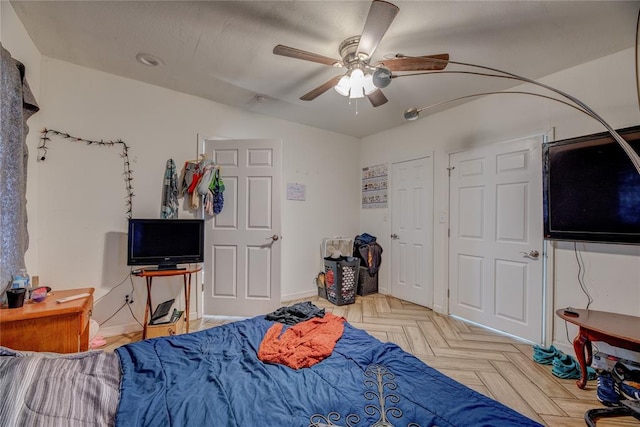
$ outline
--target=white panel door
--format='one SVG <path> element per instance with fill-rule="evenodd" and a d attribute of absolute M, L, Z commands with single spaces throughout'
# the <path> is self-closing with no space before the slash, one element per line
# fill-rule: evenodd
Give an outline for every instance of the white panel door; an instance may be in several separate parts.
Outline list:
<path fill-rule="evenodd" d="M 449 261 L 450 313 L 466 319 L 538 343 L 542 341 L 543 321 L 543 264 L 541 254 L 543 246 L 541 145 L 544 138 L 540 136 L 482 147 L 451 155 L 450 206 L 450 248 Z"/>
<path fill-rule="evenodd" d="M 395 297 L 427 307 L 433 306 L 433 157 L 427 157 L 409 161 L 392 164 L 392 193 L 391 197 L 392 209 L 391 262 L 391 294 Z"/>
<path fill-rule="evenodd" d="M 281 201 L 281 170 L 282 142 L 278 140 L 205 140 L 205 153 L 220 166 L 222 179 L 225 185 L 223 211 L 207 222 L 205 241 L 205 263 L 203 285 L 204 293 L 203 302 L 205 315 L 220 315 L 251 316 L 271 312 L 280 306 L 281 250 L 281 228 L 280 211 Z"/>

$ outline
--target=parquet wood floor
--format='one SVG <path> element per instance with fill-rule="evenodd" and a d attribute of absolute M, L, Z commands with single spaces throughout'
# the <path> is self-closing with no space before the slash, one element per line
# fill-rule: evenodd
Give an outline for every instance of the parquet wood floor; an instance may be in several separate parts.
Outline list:
<path fill-rule="evenodd" d="M 378 339 L 395 343 L 405 350 L 446 375 L 485 395 L 495 399 L 544 425 L 559 427 L 572 427 L 585 426 L 584 413 L 588 409 L 602 407 L 596 398 L 596 381 L 589 381 L 585 390 L 578 389 L 574 380 L 562 380 L 551 374 L 551 365 L 540 365 L 532 361 L 532 349 L 530 345 L 454 318 L 436 313 L 429 309 L 391 297 L 380 294 L 375 294 L 363 297 L 358 296 L 354 305 L 336 306 L 317 296 L 297 301 L 311 301 L 319 307 L 346 318 L 352 325 L 365 330 Z M 629 426 L 639 426 L 640 422 L 631 416 L 598 420 L 598 427 Z M 140 332 L 108 338 L 105 350 L 112 350 L 119 346 L 141 339 Z M 191 323 L 191 330 L 205 329 L 234 321 L 234 318 L 197 319 Z M 296 301 L 282 304 L 288 305 Z"/>

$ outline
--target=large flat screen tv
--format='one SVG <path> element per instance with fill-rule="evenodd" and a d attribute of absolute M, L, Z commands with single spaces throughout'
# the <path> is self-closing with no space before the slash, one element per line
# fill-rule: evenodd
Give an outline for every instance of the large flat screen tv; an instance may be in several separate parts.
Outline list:
<path fill-rule="evenodd" d="M 544 237 L 551 240 L 582 241 L 629 244 L 640 244 L 640 176 L 625 153 L 608 132 L 558 141 L 543 145 Z M 619 134 L 627 140 L 636 152 L 640 153 L 640 126 L 618 130 Z"/>
<path fill-rule="evenodd" d="M 129 219 L 128 230 L 128 247 L 127 264 L 133 266 L 155 266 L 159 269 L 178 269 L 178 264 L 199 263 L 204 261 L 204 220 L 198 219 Z"/>

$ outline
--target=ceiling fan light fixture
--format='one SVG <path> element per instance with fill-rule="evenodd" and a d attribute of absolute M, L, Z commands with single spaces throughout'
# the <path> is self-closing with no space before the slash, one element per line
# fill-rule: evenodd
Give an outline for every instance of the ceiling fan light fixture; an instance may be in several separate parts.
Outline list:
<path fill-rule="evenodd" d="M 373 78 L 371 74 L 367 74 L 366 76 L 365 74 L 363 81 L 364 93 L 365 95 L 369 95 L 379 89 L 374 85 L 373 80 Z"/>
<path fill-rule="evenodd" d="M 349 96 L 351 99 L 360 98 L 364 98 L 364 74 L 362 70 L 356 67 L 351 73 L 349 82 L 350 84 L 350 89 Z"/>
<path fill-rule="evenodd" d="M 340 95 L 345 96 L 349 96 L 350 86 L 350 79 L 348 75 L 344 75 L 339 81 L 337 85 L 333 87 Z"/>
<path fill-rule="evenodd" d="M 364 98 L 364 92 L 362 87 L 361 86 L 357 88 L 352 88 L 350 92 L 349 97 L 351 99 L 355 99 Z"/>

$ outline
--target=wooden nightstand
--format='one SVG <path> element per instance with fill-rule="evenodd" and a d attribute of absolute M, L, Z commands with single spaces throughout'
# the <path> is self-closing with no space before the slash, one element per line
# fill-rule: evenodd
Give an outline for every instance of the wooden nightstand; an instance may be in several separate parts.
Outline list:
<path fill-rule="evenodd" d="M 0 308 L 0 345 L 17 350 L 66 353 L 85 351 L 89 350 L 89 322 L 93 305 L 93 299 L 94 287 L 69 290 L 56 290 L 51 292 L 44 301 L 39 303 L 27 302 L 20 308 Z M 57 304 L 57 299 L 83 293 L 89 293 L 87 297 Z"/>

